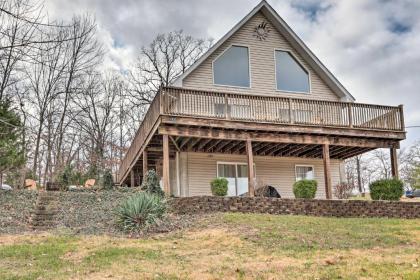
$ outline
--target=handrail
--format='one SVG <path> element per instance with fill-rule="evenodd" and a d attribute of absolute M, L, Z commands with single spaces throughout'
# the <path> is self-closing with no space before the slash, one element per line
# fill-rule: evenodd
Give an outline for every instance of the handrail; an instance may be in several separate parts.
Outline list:
<path fill-rule="evenodd" d="M 154 98 L 147 111 L 143 119 L 129 148 L 121 162 L 120 167 L 118 173 L 118 179 L 121 180 L 125 177 L 125 175 L 137 154 L 140 150 L 151 131 L 153 127 L 158 119 L 161 112 L 161 92 L 159 91 Z"/>
<path fill-rule="evenodd" d="M 403 106 L 390 106 L 345 102 L 271 96 L 253 95 L 241 93 L 232 93 L 190 89 L 186 88 L 166 87 L 164 90 L 162 105 L 164 114 L 172 115 L 206 117 L 219 119 L 238 120 L 261 122 L 269 122 L 283 124 L 291 124 L 359 128 L 375 130 L 404 131 Z"/>

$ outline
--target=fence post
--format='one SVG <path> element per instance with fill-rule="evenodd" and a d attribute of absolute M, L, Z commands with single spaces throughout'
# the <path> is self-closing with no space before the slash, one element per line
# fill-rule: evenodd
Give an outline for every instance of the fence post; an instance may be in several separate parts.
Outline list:
<path fill-rule="evenodd" d="M 292 99 L 290 98 L 288 98 L 289 114 L 289 123 L 293 124 L 294 123 L 292 111 Z"/>
<path fill-rule="evenodd" d="M 225 105 L 224 103 L 225 107 L 225 117 L 226 119 L 230 119 L 230 115 L 228 111 L 229 106 L 228 105 L 228 95 L 226 92 L 224 95 L 225 103 L 224 101 Z"/>
<path fill-rule="evenodd" d="M 401 104 L 397 107 L 399 107 L 400 119 L 401 132 L 402 131 L 406 130 L 405 129 L 405 124 L 403 110 L 403 105 Z"/>
<path fill-rule="evenodd" d="M 352 105 L 351 103 L 347 103 L 348 111 L 348 115 L 349 127 L 353 127 L 353 120 Z"/>
<path fill-rule="evenodd" d="M 164 113 L 164 109 L 163 106 L 164 102 L 163 98 L 162 89 L 159 89 L 158 93 L 159 95 L 159 101 L 160 105 L 159 103 L 160 107 L 159 105 L 160 114 L 163 114 Z"/>

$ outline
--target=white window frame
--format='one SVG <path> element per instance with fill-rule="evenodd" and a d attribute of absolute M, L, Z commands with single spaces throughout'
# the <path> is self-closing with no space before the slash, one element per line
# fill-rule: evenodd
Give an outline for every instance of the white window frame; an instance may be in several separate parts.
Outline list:
<path fill-rule="evenodd" d="M 295 181 L 299 181 L 297 179 L 297 168 L 300 167 L 311 167 L 312 169 L 313 174 L 313 178 L 311 179 L 315 179 L 315 170 L 314 165 L 306 164 L 295 164 Z"/>
<path fill-rule="evenodd" d="M 238 44 L 231 44 L 218 55 L 212 60 L 212 81 L 214 86 L 221 87 L 235 88 L 244 89 L 251 89 L 252 87 L 251 68 L 251 57 L 250 48 L 248 45 Z M 231 48 L 232 47 L 246 47 L 248 51 L 248 66 L 249 74 L 248 72 L 249 78 L 249 87 L 236 86 L 230 85 L 219 84 L 215 83 L 214 74 L 214 64 L 217 59 L 222 56 L 225 52 Z"/>
<path fill-rule="evenodd" d="M 274 85 L 276 93 L 277 92 L 287 93 L 300 94 L 306 94 L 304 95 L 312 94 L 312 84 L 311 73 L 309 70 L 291 50 L 284 49 L 280 48 L 275 48 L 273 53 L 274 63 L 275 85 Z M 282 90 L 277 88 L 277 74 L 276 51 L 280 51 L 289 53 L 296 62 L 307 72 L 308 76 L 309 88 L 309 92 L 296 91 L 292 91 Z"/>
<path fill-rule="evenodd" d="M 239 165 L 243 165 L 247 166 L 249 164 L 246 162 L 231 162 L 217 161 L 216 164 L 216 177 L 218 178 L 222 178 L 220 177 L 219 176 L 219 170 L 218 165 L 220 164 L 224 164 L 229 165 L 227 164 L 234 165 L 235 165 L 235 189 L 236 195 L 238 192 L 238 185 L 237 181 L 238 177 L 238 171 L 237 166 Z M 254 161 L 254 178 L 256 178 L 256 166 Z"/>
<path fill-rule="evenodd" d="M 234 166 L 239 165 L 248 165 L 248 163 L 246 162 L 228 162 L 222 161 L 218 161 L 216 162 L 217 172 L 217 177 L 219 177 L 218 166 L 220 164 L 227 164 L 236 165 Z M 254 176 L 256 176 L 256 166 L 254 161 Z M 237 173 L 237 169 L 235 169 L 236 174 Z M 234 175 L 237 176 L 237 174 Z"/>

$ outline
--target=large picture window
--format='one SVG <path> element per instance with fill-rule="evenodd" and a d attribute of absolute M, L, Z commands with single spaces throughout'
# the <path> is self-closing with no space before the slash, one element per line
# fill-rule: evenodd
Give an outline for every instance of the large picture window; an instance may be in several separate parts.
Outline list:
<path fill-rule="evenodd" d="M 250 87 L 249 60 L 249 53 L 247 47 L 239 46 L 232 46 L 214 60 L 213 65 L 213 72 L 214 84 L 219 85 L 242 87 Z"/>
<path fill-rule="evenodd" d="M 296 165 L 295 168 L 296 181 L 299 181 L 305 179 L 314 179 L 314 170 L 313 166 L 309 165 Z"/>
<path fill-rule="evenodd" d="M 296 92 L 309 93 L 310 91 L 309 74 L 297 61 L 289 52 L 285 51 L 275 50 L 276 76 L 276 82 L 277 90 L 292 92 Z"/>

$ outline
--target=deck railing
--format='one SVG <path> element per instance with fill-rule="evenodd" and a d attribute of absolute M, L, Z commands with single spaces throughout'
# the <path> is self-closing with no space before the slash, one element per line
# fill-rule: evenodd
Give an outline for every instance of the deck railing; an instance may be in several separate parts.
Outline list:
<path fill-rule="evenodd" d="M 121 162 L 118 174 L 118 180 L 122 179 L 128 170 L 134 159 L 142 147 L 150 133 L 153 127 L 158 119 L 161 112 L 160 104 L 161 100 L 160 98 L 160 94 L 157 94 L 153 100 L 147 111 L 139 128 L 137 131 L 135 136 L 129 148 Z"/>
<path fill-rule="evenodd" d="M 259 96 L 247 94 L 227 93 L 185 89 L 169 87 L 162 91 L 162 100 L 163 114 L 183 116 L 205 117 L 209 118 L 285 124 L 358 128 L 377 130 L 404 131 L 402 106 L 387 106 L 346 102 L 316 100 L 269 96 Z"/>

